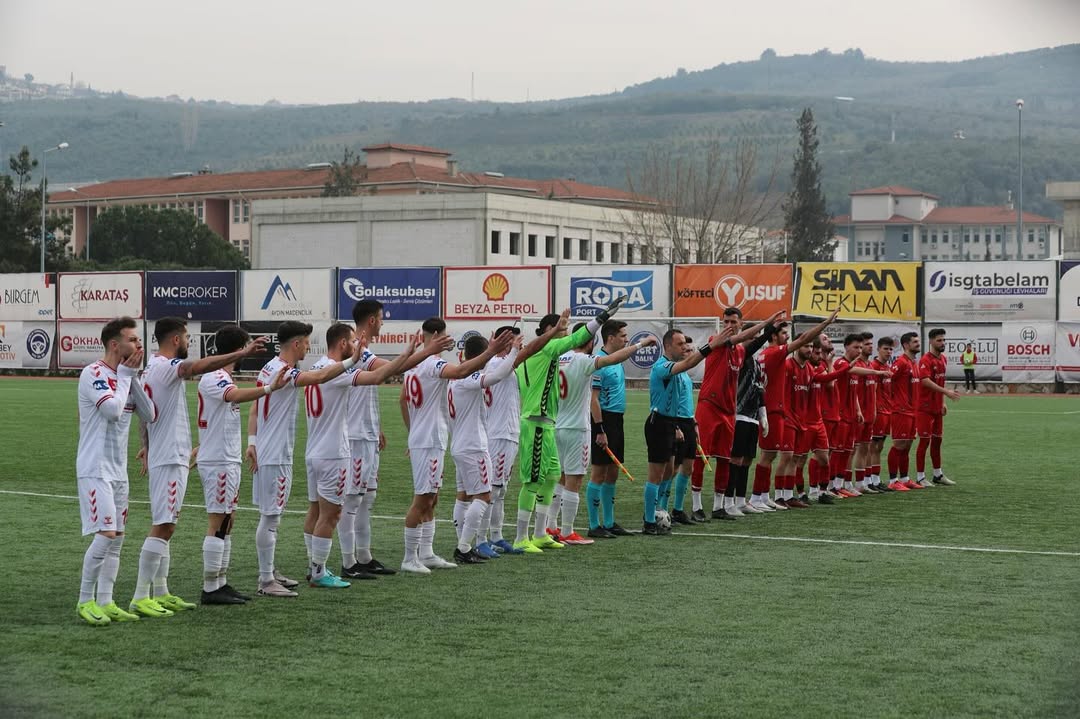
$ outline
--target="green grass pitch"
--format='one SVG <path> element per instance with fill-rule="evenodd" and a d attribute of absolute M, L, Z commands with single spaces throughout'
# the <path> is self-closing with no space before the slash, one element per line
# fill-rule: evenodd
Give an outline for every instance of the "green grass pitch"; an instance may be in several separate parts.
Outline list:
<path fill-rule="evenodd" d="M 73 380 L 0 380 L 5 420 L 0 478 L 0 541 L 4 582 L 0 586 L 0 717 L 107 717 L 426 716 L 453 717 L 888 717 L 1077 716 L 1080 711 L 1080 618 L 1080 505 L 1076 472 L 1080 403 L 1076 399 L 965 397 L 946 416 L 945 469 L 958 486 L 842 501 L 836 505 L 689 528 L 670 537 L 631 537 L 417 577 L 395 576 L 333 592 L 304 589 L 296 600 L 259 599 L 240 607 L 202 607 L 175 617 L 96 629 L 78 624 L 74 612 L 83 550 L 75 491 L 76 404 Z M 412 492 L 394 387 L 381 395 L 388 448 L 383 455 L 373 542 L 376 556 L 392 567 L 401 562 L 403 514 Z M 185 511 L 173 543 L 171 589 L 195 599 L 201 587 L 202 490 L 193 471 Z M 634 391 L 627 423 L 628 463 L 639 482 L 620 482 L 616 513 L 623 526 L 640 527 L 645 395 Z M 116 592 L 125 603 L 133 590 L 138 551 L 148 526 L 147 487 L 133 460 L 130 522 Z M 279 533 L 278 564 L 290 575 L 303 575 L 304 462 L 298 456 L 294 493 Z M 254 512 L 240 511 L 235 531 L 231 581 L 241 589 L 255 589 Z M 439 524 L 435 548 L 450 555 L 455 532 L 447 521 Z M 448 520 L 452 506 L 452 462 L 437 516 Z M 245 472 L 240 504 L 250 504 L 250 480 Z M 506 515 L 514 517 L 514 486 Z"/>

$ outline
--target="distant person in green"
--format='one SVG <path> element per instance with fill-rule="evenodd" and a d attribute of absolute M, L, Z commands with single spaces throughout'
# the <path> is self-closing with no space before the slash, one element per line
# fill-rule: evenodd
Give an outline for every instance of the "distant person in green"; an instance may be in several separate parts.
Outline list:
<path fill-rule="evenodd" d="M 972 343 L 967 343 L 964 350 L 961 355 L 961 361 L 964 373 L 965 381 L 965 391 L 971 393 L 977 393 L 975 377 L 975 366 L 978 360 L 977 356 L 973 349 Z"/>
<path fill-rule="evenodd" d="M 559 355 L 588 343 L 626 300 L 624 296 L 614 300 L 606 309 L 572 334 L 567 335 L 569 310 L 560 315 L 548 314 L 541 320 L 537 334 L 543 334 L 553 326 L 557 328 L 554 336 L 543 349 L 527 359 L 516 368 L 521 402 L 519 470 L 522 487 L 519 494 L 516 540 L 513 546 L 527 553 L 542 553 L 543 549 L 555 549 L 564 547 L 546 533 L 548 511 L 561 470 L 555 438 L 555 423 L 559 407 L 558 380 Z M 529 538 L 529 525 L 535 508 L 536 514 L 533 538 Z"/>

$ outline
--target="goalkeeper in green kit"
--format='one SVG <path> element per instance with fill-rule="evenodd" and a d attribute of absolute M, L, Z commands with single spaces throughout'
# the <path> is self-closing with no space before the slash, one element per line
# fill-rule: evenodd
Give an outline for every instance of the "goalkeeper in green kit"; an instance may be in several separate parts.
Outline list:
<path fill-rule="evenodd" d="M 589 342 L 626 300 L 625 295 L 610 302 L 607 308 L 574 333 L 567 336 L 568 313 L 547 315 L 541 320 L 537 334 L 541 335 L 551 328 L 557 327 L 554 336 L 543 349 L 527 359 L 516 368 L 521 404 L 519 471 L 522 486 L 519 495 L 515 548 L 528 553 L 541 553 L 545 549 L 561 548 L 565 546 L 546 535 L 547 514 L 561 470 L 555 439 L 555 425 L 559 404 L 559 356 Z M 536 515 L 532 540 L 527 535 L 534 508 Z"/>

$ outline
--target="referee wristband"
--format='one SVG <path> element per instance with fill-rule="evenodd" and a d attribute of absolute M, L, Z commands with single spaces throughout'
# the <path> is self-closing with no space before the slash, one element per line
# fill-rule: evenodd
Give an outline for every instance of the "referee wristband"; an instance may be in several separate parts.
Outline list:
<path fill-rule="evenodd" d="M 255 446 L 256 442 L 256 435 L 249 435 L 248 438 L 248 446 L 250 447 Z"/>
<path fill-rule="evenodd" d="M 703 357 L 707 357 L 713 350 L 713 348 L 710 344 L 706 344 L 706 345 L 702 347 L 698 350 Z"/>
<path fill-rule="evenodd" d="M 602 423 L 593 422 L 593 428 L 597 430 L 598 430 L 599 433 L 606 434 L 606 431 Z"/>
<path fill-rule="evenodd" d="M 342 361 L 345 372 L 352 368 L 355 364 L 355 362 L 351 356 Z"/>

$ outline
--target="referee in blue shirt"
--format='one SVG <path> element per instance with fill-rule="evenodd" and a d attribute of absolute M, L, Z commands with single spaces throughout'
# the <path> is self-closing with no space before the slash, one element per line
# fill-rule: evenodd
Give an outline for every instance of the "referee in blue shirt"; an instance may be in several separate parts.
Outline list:
<path fill-rule="evenodd" d="M 663 337 L 663 354 L 653 365 L 649 381 L 650 411 L 644 429 L 649 465 L 648 481 L 644 488 L 644 524 L 642 533 L 648 535 L 669 534 L 671 529 L 660 529 L 654 520 L 659 497 L 669 491 L 674 469 L 675 442 L 688 439 L 682 428 L 688 420 L 692 424 L 694 415 L 693 383 L 686 372 L 702 362 L 713 349 L 729 342 L 734 333 L 733 328 L 725 328 L 706 345 L 687 355 L 685 334 L 677 329 L 668 330 Z"/>
<path fill-rule="evenodd" d="M 592 429 L 591 478 L 586 489 L 586 501 L 590 525 L 588 537 L 603 539 L 632 534 L 614 522 L 614 506 L 618 468 L 603 448 L 608 447 L 620 462 L 625 461 L 623 420 L 626 408 L 626 382 L 623 364 L 616 364 L 597 370 L 593 375 L 591 410 Z M 624 348 L 628 343 L 627 323 L 617 320 L 610 320 L 601 327 L 602 349 L 598 355 L 612 354 Z"/>

